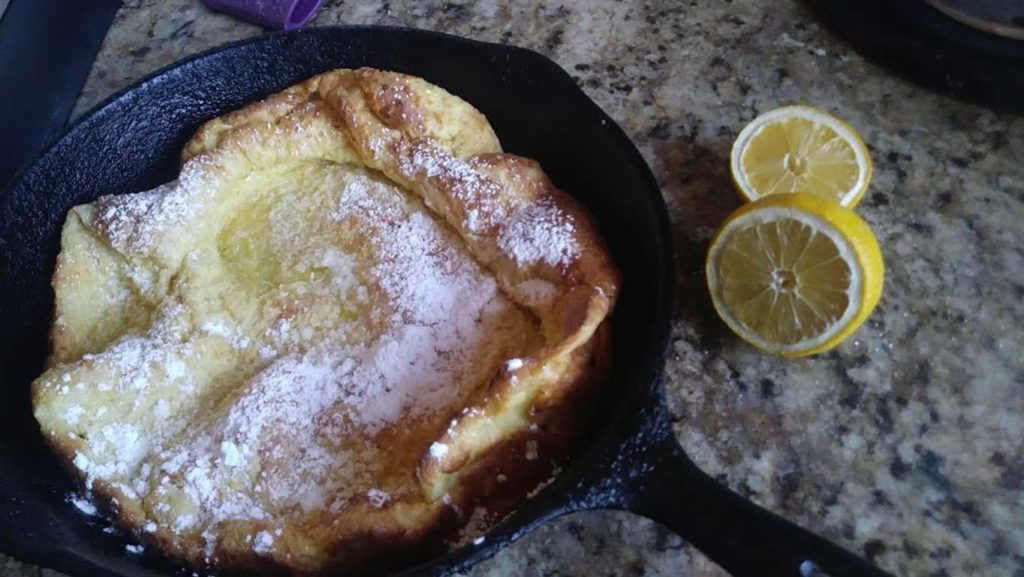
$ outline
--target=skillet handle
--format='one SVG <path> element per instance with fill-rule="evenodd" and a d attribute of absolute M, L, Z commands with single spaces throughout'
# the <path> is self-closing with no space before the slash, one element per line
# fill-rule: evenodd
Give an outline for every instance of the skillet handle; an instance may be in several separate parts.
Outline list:
<path fill-rule="evenodd" d="M 864 559 L 754 504 L 731 491 L 700 470 L 686 455 L 670 432 L 644 452 L 642 470 L 647 473 L 635 476 L 624 506 L 628 510 L 659 522 L 678 534 L 736 577 L 893 577 Z"/>

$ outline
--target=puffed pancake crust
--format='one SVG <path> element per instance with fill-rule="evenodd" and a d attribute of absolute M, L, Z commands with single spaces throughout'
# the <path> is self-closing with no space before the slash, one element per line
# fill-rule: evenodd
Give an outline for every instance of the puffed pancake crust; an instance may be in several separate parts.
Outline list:
<path fill-rule="evenodd" d="M 364 68 L 330 71 L 205 124 L 185 146 L 179 178 L 154 190 L 99 199 L 69 211 L 53 281 L 56 307 L 48 369 L 33 384 L 34 414 L 51 446 L 82 481 L 85 493 L 141 544 L 195 567 L 285 574 L 376 573 L 422 559 L 482 533 L 546 480 L 580 435 L 586 408 L 607 371 L 608 319 L 619 289 L 619 276 L 586 210 L 552 184 L 535 161 L 504 153 L 486 118 L 468 103 L 416 77 Z"/>

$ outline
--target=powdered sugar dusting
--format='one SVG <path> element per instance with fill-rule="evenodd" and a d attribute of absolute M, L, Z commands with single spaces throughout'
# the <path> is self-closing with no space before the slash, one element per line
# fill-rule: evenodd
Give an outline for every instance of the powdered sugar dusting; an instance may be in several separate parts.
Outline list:
<path fill-rule="evenodd" d="M 348 169 L 329 176 L 314 191 L 276 199 L 260 232 L 266 245 L 251 245 L 299 271 L 282 271 L 257 305 L 274 313 L 265 317 L 234 319 L 235 310 L 197 316 L 191 295 L 170 295 L 155 313 L 149 332 L 127 334 L 103 351 L 86 357 L 75 375 L 56 375 L 50 387 L 68 389 L 62 415 L 69 427 L 101 413 L 74 403 L 99 391 L 118 401 L 104 421 L 93 424 L 73 462 L 90 481 L 105 480 L 129 499 L 146 498 L 152 506 L 142 532 L 159 530 L 205 537 L 208 557 L 214 553 L 220 528 L 231 522 L 281 523 L 323 510 L 339 515 L 361 494 L 375 507 L 386 507 L 404 487 L 380 486 L 376 468 L 381 458 L 372 436 L 390 427 L 430 418 L 442 425 L 503 359 L 527 350 L 497 351 L 493 334 L 500 329 L 505 340 L 521 333 L 523 347 L 536 335 L 533 322 L 499 291 L 496 283 L 468 253 L 453 231 L 430 214 L 420 201 L 364 172 Z M 148 200 L 110 204 L 105 213 L 108 231 L 125 243 L 159 242 L 154 230 L 128 226 L 129 217 L 178 205 L 176 200 Z M 195 375 L 196 355 L 215 346 L 215 362 L 243 362 L 242 368 L 225 371 L 238 381 L 217 393 L 216 402 L 204 400 L 211 382 Z M 330 247 L 309 247 L 288 210 L 318 214 L 317 235 L 333 234 Z M 343 312 L 327 326 L 312 324 L 303 316 L 313 306 Z M 271 530 L 254 533 L 248 545 L 263 555 L 274 550 L 275 534 Z M 184 251 L 188 266 L 207 267 L 211 257 L 200 250 Z M 448 446 L 435 443 L 429 453 L 442 458 Z M 222 298 L 238 304 L 251 297 L 230 293 Z M 189 411 L 198 409 L 201 420 L 193 422 Z M 443 170 L 464 170 L 453 164 Z"/>
<path fill-rule="evenodd" d="M 183 165 L 178 179 L 149 191 L 136 194 L 103 197 L 97 204 L 96 224 L 107 236 L 115 247 L 126 253 L 148 252 L 167 235 L 184 227 L 188 221 L 204 210 L 212 174 L 203 157 Z"/>
<path fill-rule="evenodd" d="M 449 385 L 473 362 L 469 355 L 483 335 L 480 319 L 501 298 L 493 278 L 483 274 L 478 265 L 455 245 L 441 225 L 422 211 L 411 211 L 403 204 L 409 202 L 372 179 L 357 174 L 341 194 L 333 217 L 340 222 L 360 218 L 374 230 L 374 236 L 368 239 L 379 252 L 374 276 L 393 307 L 388 319 L 391 328 L 359 358 L 352 380 L 360 384 L 345 400 L 358 409 L 354 418 L 371 427 L 392 421 L 410 410 L 421 411 L 451 405 L 458 391 Z M 391 388 L 390 383 L 404 383 L 400 389 Z"/>
<path fill-rule="evenodd" d="M 457 158 L 448 153 L 429 140 L 413 142 L 406 154 L 399 156 L 398 167 L 409 179 L 424 179 L 445 190 L 448 196 L 457 203 L 460 212 L 465 215 L 461 224 L 464 230 L 471 234 L 482 234 L 492 227 L 506 218 L 506 208 L 502 201 L 502 190 L 498 184 L 473 168 L 468 162 Z"/>
<path fill-rule="evenodd" d="M 442 459 L 447 455 L 448 451 L 448 446 L 445 444 L 437 442 L 433 442 L 429 448 L 429 453 L 432 458 L 437 459 Z"/>
<path fill-rule="evenodd" d="M 534 307 L 546 308 L 558 294 L 558 288 L 552 283 L 542 279 L 528 279 L 510 287 L 510 292 L 516 296 L 517 300 L 527 306 Z"/>
<path fill-rule="evenodd" d="M 398 168 L 407 178 L 424 180 L 443 190 L 463 215 L 462 228 L 471 235 L 485 234 L 499 225 L 498 249 L 507 255 L 518 265 L 527 267 L 543 263 L 553 267 L 565 267 L 578 255 L 573 217 L 549 200 L 543 199 L 536 202 L 506 204 L 509 195 L 493 180 L 474 168 L 471 163 L 455 157 L 428 140 L 412 142 L 405 154 L 399 154 Z"/>
<path fill-rule="evenodd" d="M 87 498 L 74 493 L 67 495 L 66 500 L 79 510 L 79 511 L 88 516 L 94 516 L 98 515 L 98 511 L 94 504 Z"/>
<path fill-rule="evenodd" d="M 263 554 L 268 553 L 272 550 L 274 539 L 273 535 L 266 531 L 262 531 L 255 536 L 253 548 L 255 552 Z"/>
<path fill-rule="evenodd" d="M 498 239 L 498 248 L 520 266 L 531 266 L 542 263 L 555 267 L 564 266 L 570 263 L 578 250 L 575 239 L 575 228 L 569 216 L 549 202 L 539 202 L 522 207 L 507 221 Z"/>
<path fill-rule="evenodd" d="M 390 494 L 384 491 L 377 489 L 369 489 L 366 494 L 372 505 L 378 508 L 382 507 L 389 502 L 390 502 L 391 498 Z"/>

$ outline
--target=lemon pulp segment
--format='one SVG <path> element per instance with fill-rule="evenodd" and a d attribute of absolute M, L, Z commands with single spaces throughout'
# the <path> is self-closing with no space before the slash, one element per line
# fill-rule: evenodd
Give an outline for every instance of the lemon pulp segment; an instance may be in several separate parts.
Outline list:
<path fill-rule="evenodd" d="M 785 218 L 769 223 L 756 224 L 737 232 L 733 242 L 723 250 L 720 263 L 723 280 L 723 296 L 733 307 L 737 320 L 766 338 L 784 344 L 794 344 L 812 335 L 821 333 L 841 317 L 849 305 L 850 266 L 840 255 L 833 241 L 798 219 Z"/>

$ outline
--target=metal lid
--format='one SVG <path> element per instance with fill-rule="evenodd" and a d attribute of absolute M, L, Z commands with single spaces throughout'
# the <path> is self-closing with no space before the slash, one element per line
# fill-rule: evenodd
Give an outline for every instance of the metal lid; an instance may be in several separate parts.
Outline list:
<path fill-rule="evenodd" d="M 1024 40 L 1024 0 L 927 0 L 929 4 L 951 17 L 974 28 L 990 33 L 1012 38 Z"/>

